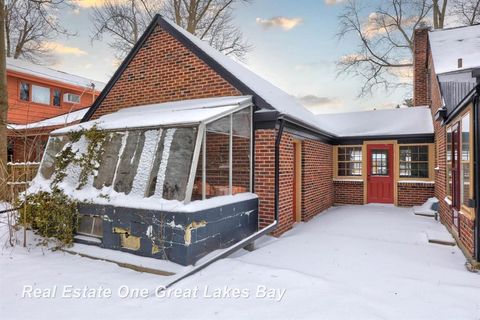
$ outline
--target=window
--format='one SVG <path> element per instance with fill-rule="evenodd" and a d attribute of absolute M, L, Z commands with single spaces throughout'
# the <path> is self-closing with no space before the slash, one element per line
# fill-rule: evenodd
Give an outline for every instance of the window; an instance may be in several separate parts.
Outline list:
<path fill-rule="evenodd" d="M 61 105 L 61 90 L 59 89 L 53 89 L 53 93 L 52 102 L 53 106 L 56 106 L 60 107 Z"/>
<path fill-rule="evenodd" d="M 77 233 L 89 236 L 99 237 L 103 237 L 103 219 L 97 216 L 81 215 L 80 215 L 78 223 Z"/>
<path fill-rule="evenodd" d="M 452 197 L 452 182 L 453 184 L 452 177 L 453 179 L 452 172 L 452 129 L 450 126 L 447 130 L 447 136 L 446 157 L 446 169 L 447 185 L 446 183 L 447 188 L 446 193 L 448 197 Z"/>
<path fill-rule="evenodd" d="M 429 178 L 429 146 L 400 146 L 400 159 L 399 171 L 400 177 L 413 178 Z"/>
<path fill-rule="evenodd" d="M 31 100 L 36 103 L 49 105 L 50 103 L 50 89 L 51 88 L 34 85 L 31 86 L 32 90 L 32 96 Z"/>
<path fill-rule="evenodd" d="M 362 147 L 358 146 L 359 147 L 338 147 L 338 176 L 362 176 Z"/>
<path fill-rule="evenodd" d="M 471 186 L 470 167 L 471 163 L 470 148 L 471 137 L 470 132 L 470 114 L 468 113 L 461 119 L 461 144 L 462 148 L 461 151 L 461 172 L 460 179 L 461 203 L 466 206 L 468 206 L 469 199 L 473 197 L 470 186 Z"/>
<path fill-rule="evenodd" d="M 27 101 L 31 100 L 30 99 L 30 86 L 28 83 L 22 82 L 20 84 L 20 100 Z"/>
<path fill-rule="evenodd" d="M 371 173 L 372 175 L 381 176 L 387 176 L 388 174 L 388 150 L 372 150 L 371 156 L 372 160 L 371 165 Z"/>

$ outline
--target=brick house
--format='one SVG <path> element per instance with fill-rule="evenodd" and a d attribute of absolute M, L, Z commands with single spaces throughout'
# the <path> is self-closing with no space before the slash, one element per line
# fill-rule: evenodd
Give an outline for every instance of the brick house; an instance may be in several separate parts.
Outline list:
<path fill-rule="evenodd" d="M 429 105 L 434 118 L 435 146 L 435 195 L 440 201 L 439 211 L 441 220 L 453 235 L 466 256 L 474 263 L 480 261 L 479 215 L 478 211 L 479 187 L 478 174 L 479 170 L 478 149 L 479 130 L 478 105 L 478 80 L 480 64 L 480 54 L 478 40 L 480 33 L 480 25 L 432 31 L 424 29 L 415 30 L 414 39 L 414 105 Z"/>
<path fill-rule="evenodd" d="M 281 235 L 299 221 L 306 221 L 335 204 L 354 204 L 383 203 L 405 206 L 417 205 L 434 196 L 437 186 L 437 174 L 435 170 L 435 140 L 432 114 L 426 100 L 416 108 L 403 108 L 316 116 L 306 109 L 294 98 L 164 18 L 157 15 L 85 115 L 79 126 L 54 131 L 40 171 L 45 179 L 51 178 L 53 162 L 49 160 L 58 152 L 54 149 L 67 143 L 63 137 L 69 130 L 103 125 L 114 132 L 111 141 L 117 140 L 117 149 L 130 155 L 109 154 L 104 163 L 119 163 L 104 177 L 100 170 L 95 192 L 108 186 L 115 196 L 124 189 L 123 175 L 128 176 L 130 167 L 139 165 L 139 159 L 131 149 L 147 143 L 146 128 L 159 127 L 151 134 L 161 141 L 160 152 L 174 144 L 194 146 L 184 157 L 174 157 L 179 163 L 186 159 L 191 162 L 183 166 L 184 171 L 192 164 L 189 176 L 174 170 L 184 180 L 162 185 L 163 192 L 158 201 L 169 199 L 180 200 L 188 206 L 191 200 L 209 201 L 216 197 L 249 191 L 259 200 L 256 204 L 250 199 L 218 208 L 212 208 L 192 214 L 189 206 L 185 216 L 205 217 L 202 221 L 180 221 L 176 212 L 142 211 L 142 217 L 134 218 L 142 210 L 124 207 L 126 202 L 133 207 L 134 200 L 99 206 L 85 205 L 80 209 L 85 227 L 78 241 L 155 257 L 166 258 L 188 265 L 212 250 L 227 246 L 265 227 L 275 235 Z M 159 243 L 152 243 L 144 238 L 150 223 L 161 218 L 168 221 L 162 225 L 162 234 L 170 234 L 169 247 L 162 255 Z M 193 137 L 184 131 L 177 144 L 174 138 L 167 143 L 164 133 L 183 120 L 191 125 L 192 114 L 185 110 L 195 111 L 199 118 L 195 121 L 196 142 L 192 142 Z M 141 191 L 142 207 L 147 206 L 156 190 Z M 223 216 L 222 222 L 232 218 L 230 222 L 208 229 L 218 215 Z M 251 128 L 251 134 L 234 133 L 241 120 L 244 128 Z M 158 185 L 158 174 L 152 172 L 143 185 L 153 185 L 152 173 Z M 152 162 L 155 172 L 161 160 L 158 154 Z M 100 219 L 110 212 L 118 212 L 107 221 Z M 134 123 L 142 131 L 133 133 L 129 123 Z M 247 221 L 234 219 L 245 219 L 247 207 L 251 209 Z M 212 111 L 208 120 L 200 115 Z M 212 115 L 222 109 L 222 118 Z M 98 240 L 90 241 L 84 236 L 94 236 Z M 180 189 L 181 197 L 171 195 Z M 241 215 L 224 216 L 236 211 Z M 128 165 L 123 164 L 126 157 L 131 160 Z M 172 193 L 167 192 L 172 185 L 176 186 Z M 244 118 L 234 118 L 241 111 Z M 74 188 L 74 195 L 81 194 Z"/>
<path fill-rule="evenodd" d="M 90 106 L 104 87 L 103 83 L 28 62 L 7 57 L 7 80 L 9 108 L 7 118 L 9 126 L 9 162 L 20 162 L 27 161 L 36 162 L 40 161 L 49 132 L 58 127 L 80 120 L 82 115 L 86 112 L 86 108 Z M 27 149 L 26 156 L 24 156 L 24 149 Z"/>

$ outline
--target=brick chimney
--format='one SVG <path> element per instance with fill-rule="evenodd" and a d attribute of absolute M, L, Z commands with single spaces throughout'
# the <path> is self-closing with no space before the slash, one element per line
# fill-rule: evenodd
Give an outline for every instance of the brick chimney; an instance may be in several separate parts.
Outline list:
<path fill-rule="evenodd" d="M 420 28 L 414 30 L 413 45 L 414 46 L 413 51 L 413 85 L 414 89 L 413 94 L 413 106 L 425 106 L 430 104 L 428 90 L 429 92 L 428 83 L 428 51 L 428 28 Z"/>

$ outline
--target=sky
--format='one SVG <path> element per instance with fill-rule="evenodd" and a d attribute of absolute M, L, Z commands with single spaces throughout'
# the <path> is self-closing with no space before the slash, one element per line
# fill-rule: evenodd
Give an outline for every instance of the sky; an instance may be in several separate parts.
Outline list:
<path fill-rule="evenodd" d="M 251 0 L 250 4 L 239 4 L 235 10 L 235 22 L 253 48 L 246 56 L 246 63 L 250 69 L 290 94 L 297 97 L 314 113 L 324 113 L 356 111 L 396 107 L 409 93 L 404 89 L 398 89 L 392 92 L 377 91 L 371 96 L 357 98 L 363 80 L 347 75 L 337 76 L 336 62 L 343 56 L 355 51 L 357 43 L 350 37 L 339 41 L 336 36 L 338 26 L 337 19 L 342 7 L 341 0 Z M 91 41 L 92 30 L 90 26 L 89 16 L 91 12 L 91 6 L 102 0 L 80 0 L 79 5 L 76 9 L 68 8 L 63 9 L 59 16 L 64 26 L 77 33 L 76 37 L 55 39 L 51 44 L 55 54 L 54 68 L 93 79 L 106 82 L 115 71 L 118 65 L 106 41 Z"/>

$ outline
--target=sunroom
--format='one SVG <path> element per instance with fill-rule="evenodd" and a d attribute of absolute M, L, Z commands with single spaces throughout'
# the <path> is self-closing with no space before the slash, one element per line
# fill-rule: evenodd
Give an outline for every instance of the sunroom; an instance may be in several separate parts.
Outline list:
<path fill-rule="evenodd" d="M 51 135 L 38 174 L 31 187 L 30 192 L 59 188 L 66 194 L 80 202 L 79 208 L 80 216 L 76 238 L 78 242 L 164 259 L 186 265 L 191 264 L 211 251 L 226 247 L 254 233 L 257 229 L 258 199 L 252 192 L 252 100 L 249 96 L 191 100 L 127 108 L 91 121 L 54 131 Z"/>

